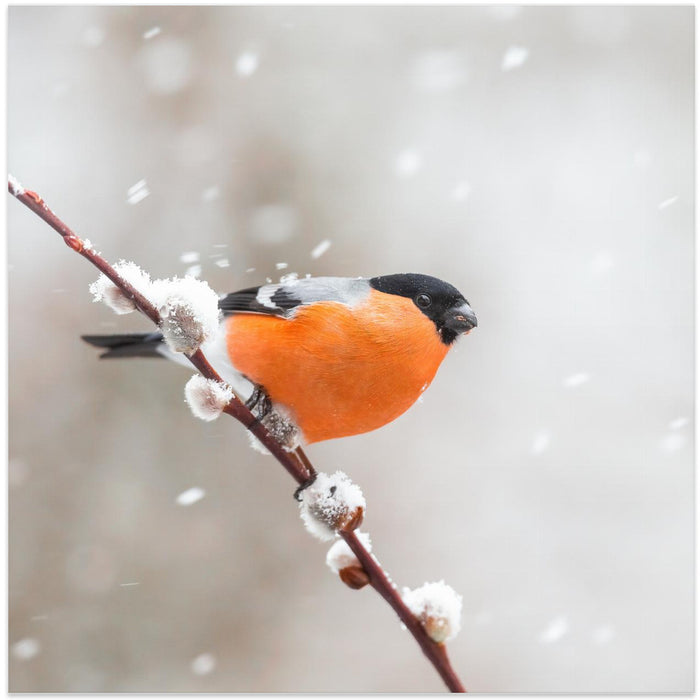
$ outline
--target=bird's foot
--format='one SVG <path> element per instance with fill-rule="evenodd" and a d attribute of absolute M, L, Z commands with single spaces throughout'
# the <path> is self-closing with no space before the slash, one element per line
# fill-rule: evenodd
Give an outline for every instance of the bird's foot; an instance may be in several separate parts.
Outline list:
<path fill-rule="evenodd" d="M 303 491 L 310 487 L 316 480 L 318 475 L 315 471 L 311 476 L 301 483 L 298 488 L 294 491 L 293 498 L 299 502 L 303 501 L 302 500 L 302 495 Z"/>
<path fill-rule="evenodd" d="M 250 397 L 246 400 L 245 405 L 256 418 L 257 422 L 263 422 L 263 420 L 272 410 L 272 403 L 264 388 L 260 384 L 255 384 L 254 389 Z"/>

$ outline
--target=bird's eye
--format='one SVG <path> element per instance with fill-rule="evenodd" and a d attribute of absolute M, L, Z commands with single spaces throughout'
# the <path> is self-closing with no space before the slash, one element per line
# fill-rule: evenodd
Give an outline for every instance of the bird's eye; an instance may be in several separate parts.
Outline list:
<path fill-rule="evenodd" d="M 424 293 L 418 294 L 415 299 L 415 302 L 418 307 L 424 309 L 430 306 L 432 302 L 432 300 L 430 296 Z"/>

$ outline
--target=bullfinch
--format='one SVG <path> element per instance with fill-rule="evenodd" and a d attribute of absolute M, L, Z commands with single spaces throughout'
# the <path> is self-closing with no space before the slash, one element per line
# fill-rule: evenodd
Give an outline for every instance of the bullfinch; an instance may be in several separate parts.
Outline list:
<path fill-rule="evenodd" d="M 241 399 L 262 391 L 273 405 L 282 409 L 293 421 L 307 444 L 371 431 L 391 422 L 412 406 L 430 384 L 447 353 L 460 335 L 469 333 L 478 323 L 474 312 L 464 296 L 454 286 L 428 275 L 410 273 L 385 275 L 371 278 L 311 277 L 244 289 L 220 298 L 219 307 L 223 316 L 219 333 L 202 346 L 203 353 Z M 164 357 L 189 365 L 185 357 L 168 349 L 160 332 L 143 334 L 82 336 L 89 344 L 106 349 L 101 358 Z"/>

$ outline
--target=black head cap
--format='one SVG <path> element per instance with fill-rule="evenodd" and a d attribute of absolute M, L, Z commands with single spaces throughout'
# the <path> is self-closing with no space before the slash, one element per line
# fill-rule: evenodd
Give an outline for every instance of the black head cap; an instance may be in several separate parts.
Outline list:
<path fill-rule="evenodd" d="M 462 332 L 467 332 L 477 325 L 476 316 L 463 295 L 453 286 L 432 276 L 414 273 L 405 273 L 374 277 L 369 280 L 370 286 L 381 292 L 410 298 L 419 309 L 434 323 L 442 341 L 449 346 Z"/>

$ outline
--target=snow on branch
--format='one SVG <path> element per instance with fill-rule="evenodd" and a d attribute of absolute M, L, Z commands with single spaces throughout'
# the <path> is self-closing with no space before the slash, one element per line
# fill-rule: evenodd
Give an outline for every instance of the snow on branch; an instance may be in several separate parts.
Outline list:
<path fill-rule="evenodd" d="M 443 643 L 452 639 L 458 634 L 461 624 L 462 597 L 443 581 L 427 583 L 413 591 L 405 587 L 402 596 L 405 603 L 425 628 L 431 639 L 438 643 Z"/>
<path fill-rule="evenodd" d="M 190 379 L 185 386 L 185 399 L 195 417 L 205 421 L 212 421 L 219 417 L 234 396 L 233 390 L 225 383 L 215 380 L 206 378 L 196 373 Z"/>
<path fill-rule="evenodd" d="M 14 176 L 10 174 L 8 177 L 9 189 L 12 194 L 17 197 L 24 194 L 25 190 L 21 183 Z"/>
<path fill-rule="evenodd" d="M 344 540 L 338 539 L 330 548 L 326 556 L 326 563 L 333 572 L 337 573 L 344 583 L 354 589 L 362 588 L 370 582 L 369 576 L 356 556 Z M 372 549 L 369 534 L 357 530 L 356 534 L 360 542 L 369 554 Z"/>
<path fill-rule="evenodd" d="M 89 290 L 93 297 L 94 302 L 103 302 L 116 314 L 121 315 L 130 313 L 137 308 L 133 298 L 128 295 L 103 273 L 97 280 L 90 285 Z M 142 270 L 135 263 L 122 260 L 114 265 L 115 272 L 129 283 L 142 294 L 148 298 L 151 296 L 150 292 L 151 282 L 150 275 Z"/>
<path fill-rule="evenodd" d="M 161 328 L 165 340 L 171 350 L 191 355 L 204 343 L 215 334 L 218 328 L 221 316 L 218 306 L 219 297 L 207 283 L 190 276 L 154 281 L 152 285 L 153 300 L 159 310 L 162 319 Z"/>
<path fill-rule="evenodd" d="M 314 483 L 302 492 L 302 499 L 300 503 L 300 514 L 307 530 L 314 536 L 323 541 L 332 540 L 339 529 L 353 529 L 360 524 L 367 504 L 360 488 L 355 484 L 340 470 L 331 475 L 319 472 Z"/>

